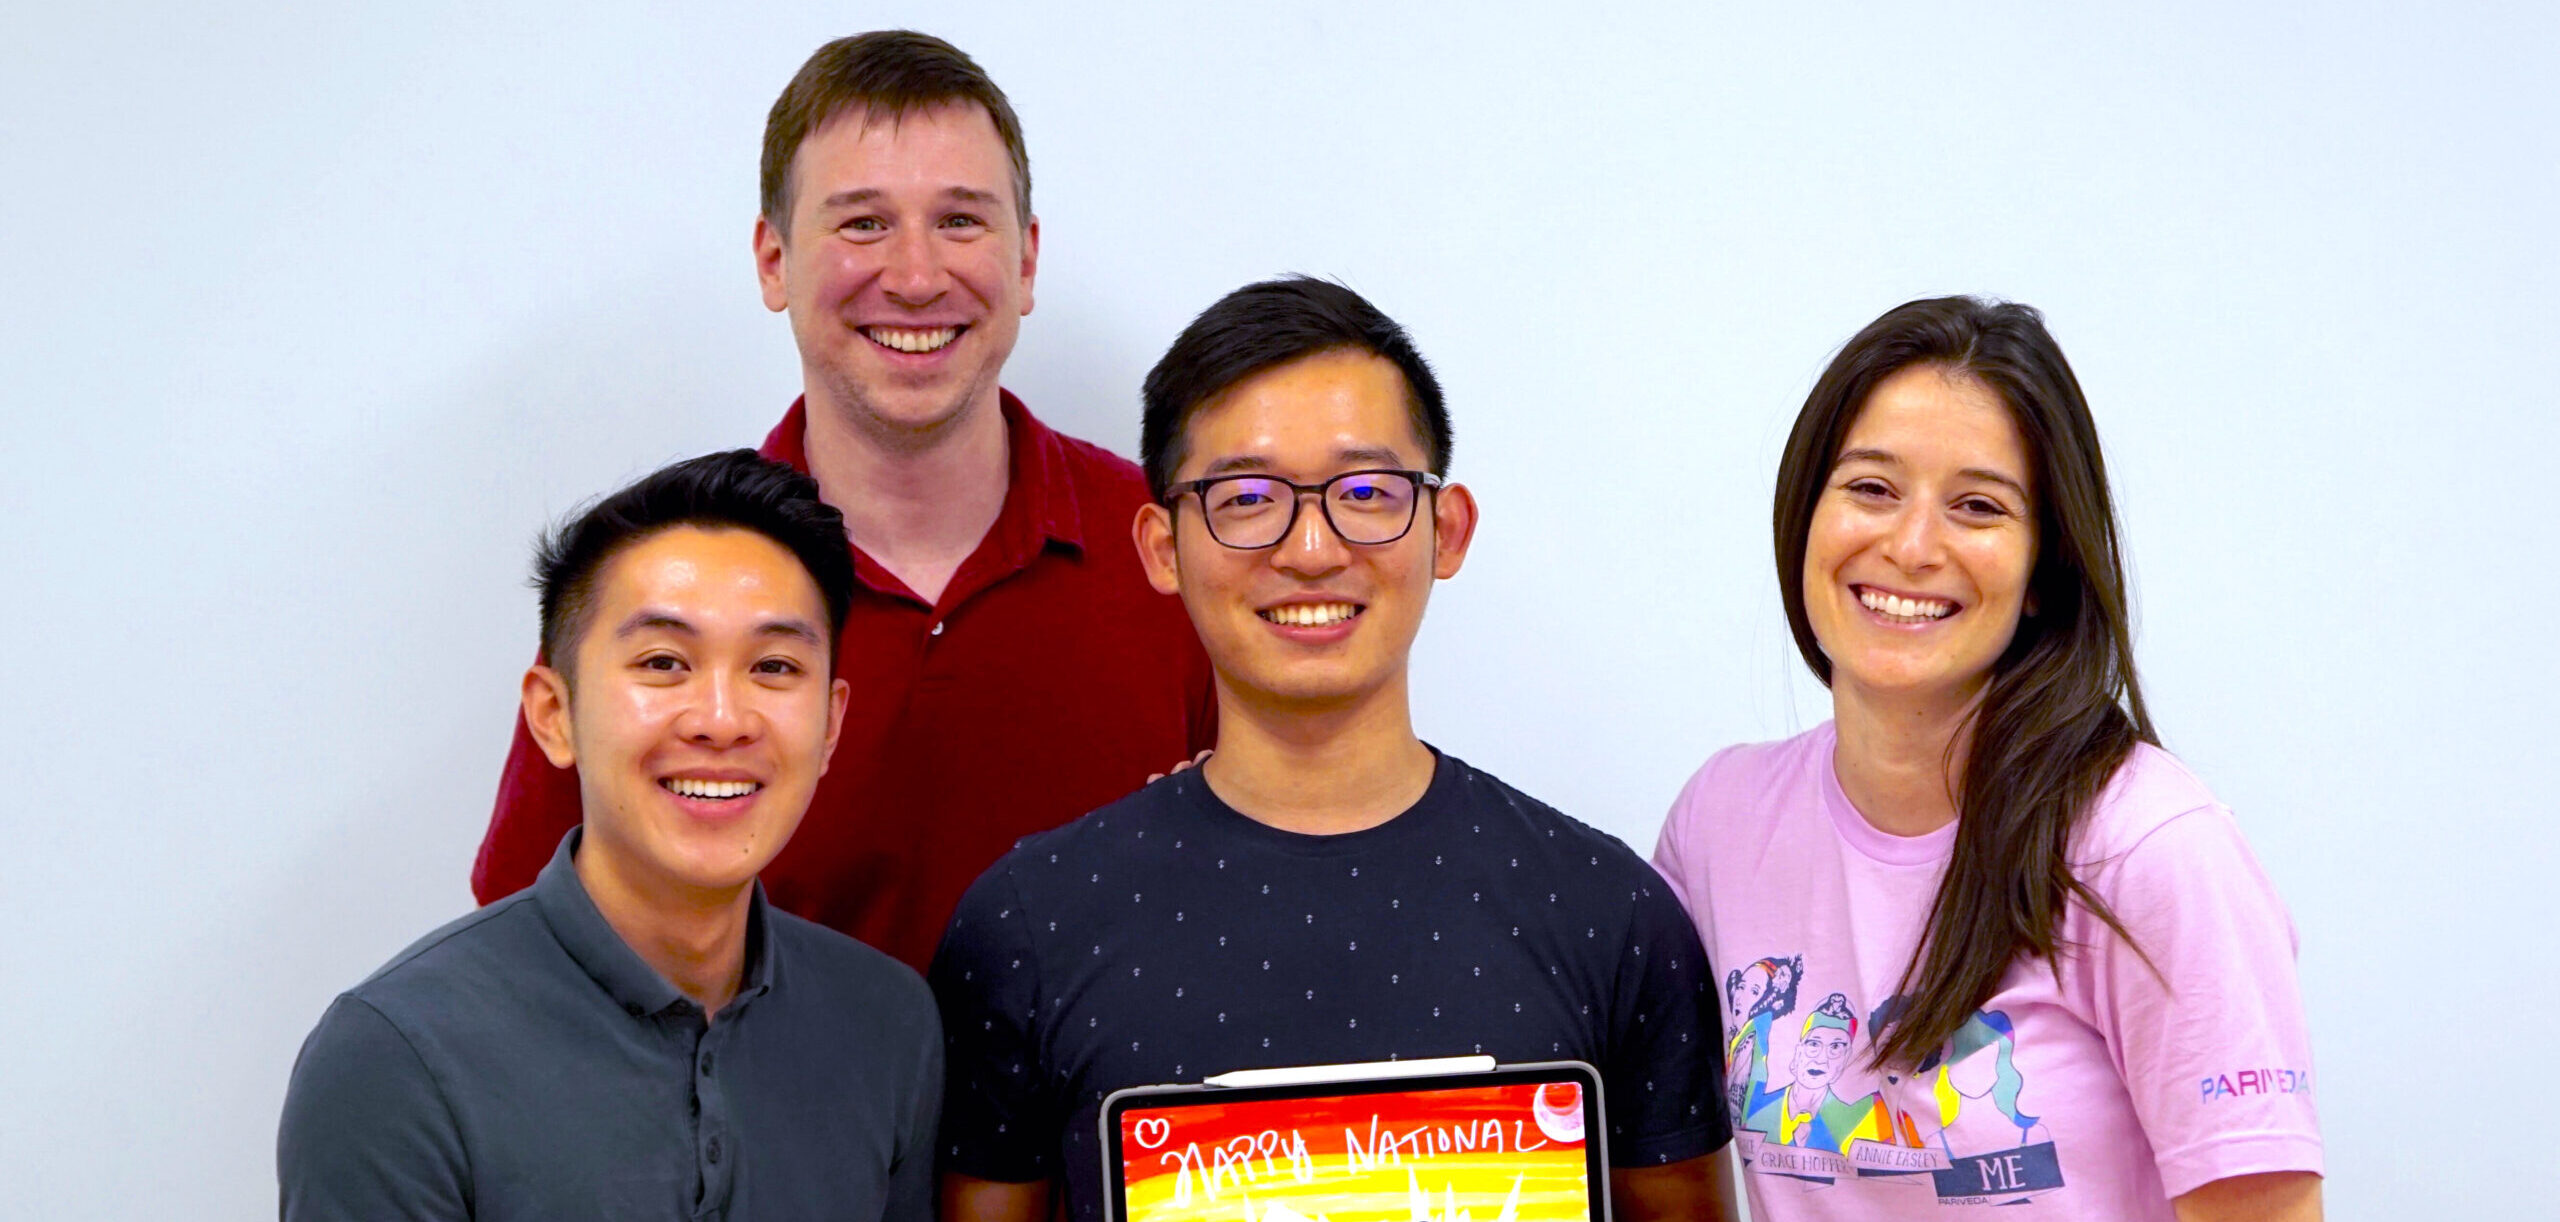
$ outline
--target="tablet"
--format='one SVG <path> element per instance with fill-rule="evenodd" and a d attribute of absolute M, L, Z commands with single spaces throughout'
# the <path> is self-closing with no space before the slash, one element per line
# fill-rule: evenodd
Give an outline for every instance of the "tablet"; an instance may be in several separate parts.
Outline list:
<path fill-rule="evenodd" d="M 1114 1222 L 1607 1222 L 1605 1123 L 1598 1073 L 1581 1061 L 1496 1065 L 1490 1057 L 1252 1071 L 1221 1076 L 1201 1085 L 1128 1088 L 1108 1096 L 1100 1115 L 1107 1215 Z"/>

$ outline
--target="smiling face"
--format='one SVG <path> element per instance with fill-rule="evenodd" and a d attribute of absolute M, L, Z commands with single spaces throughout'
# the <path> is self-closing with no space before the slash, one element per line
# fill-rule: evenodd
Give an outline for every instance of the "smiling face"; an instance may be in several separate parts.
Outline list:
<path fill-rule="evenodd" d="M 1901 697 L 1965 700 L 1981 690 L 2014 636 L 2026 603 L 2037 547 L 2027 454 L 2010 413 L 1990 389 L 1972 378 L 1949 376 L 1937 366 L 1914 366 L 1878 383 L 1846 434 L 1811 519 L 1802 575 L 1807 618 L 1833 669 L 1834 698 L 1854 700 Z"/>
<path fill-rule="evenodd" d="M 1155 588 L 1181 595 L 1227 697 L 1263 706 L 1311 711 L 1354 705 L 1383 691 L 1402 691 L 1408 656 L 1434 581 L 1458 572 L 1475 526 L 1475 504 L 1463 486 L 1450 485 L 1420 498 L 1411 529 L 1393 543 L 1345 544 L 1310 497 L 1303 497 L 1296 521 L 1275 545 L 1248 550 L 1227 547 L 1211 537 L 1194 493 L 1142 509 L 1134 530 Z M 1295 359 L 1240 381 L 1193 412 L 1183 427 L 1184 459 L 1174 482 L 1253 472 L 1312 486 L 1342 472 L 1378 468 L 1427 470 L 1426 452 L 1407 407 L 1402 376 L 1393 364 L 1365 351 L 1330 351 Z"/>
<path fill-rule="evenodd" d="M 676 526 L 633 543 L 602 566 L 595 580 L 590 617 L 573 647 L 574 681 L 545 665 L 526 676 L 524 706 L 528 725 L 554 765 L 578 768 L 585 833 L 578 856 L 581 875 L 600 870 L 622 893 L 661 897 L 717 895 L 742 890 L 773 857 L 799 823 L 830 754 L 845 705 L 847 684 L 829 678 L 828 613 L 817 584 L 786 548 L 754 531 Z"/>
<path fill-rule="evenodd" d="M 875 122 L 861 109 L 840 114 L 807 137 L 793 159 L 787 234 L 760 216 L 754 232 L 758 274 L 767 307 L 790 315 L 813 405 L 829 407 L 866 432 L 885 437 L 931 435 L 972 410 L 994 411 L 1001 368 L 1015 342 L 1021 318 L 1032 310 L 1038 239 L 1037 220 L 1019 215 L 1011 160 L 985 109 L 961 102 Z"/>

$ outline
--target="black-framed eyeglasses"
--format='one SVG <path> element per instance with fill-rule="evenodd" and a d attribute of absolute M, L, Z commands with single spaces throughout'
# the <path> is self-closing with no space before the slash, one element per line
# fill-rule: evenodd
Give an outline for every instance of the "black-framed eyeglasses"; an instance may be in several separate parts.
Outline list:
<path fill-rule="evenodd" d="M 1409 532 L 1424 492 L 1438 490 L 1444 482 L 1440 476 L 1417 470 L 1365 469 L 1340 473 L 1318 484 L 1300 484 L 1268 475 L 1236 474 L 1183 482 L 1169 488 L 1164 502 L 1172 506 L 1185 494 L 1197 494 L 1203 509 L 1203 519 L 1214 541 L 1239 551 L 1271 547 L 1286 538 L 1298 519 L 1302 496 L 1314 493 L 1327 524 L 1346 544 L 1379 545 L 1395 542 Z"/>

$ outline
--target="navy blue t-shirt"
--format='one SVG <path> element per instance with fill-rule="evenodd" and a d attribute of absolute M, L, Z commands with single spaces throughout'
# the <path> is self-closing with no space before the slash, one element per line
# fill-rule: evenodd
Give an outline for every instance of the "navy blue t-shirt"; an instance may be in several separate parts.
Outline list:
<path fill-rule="evenodd" d="M 1602 1070 L 1611 1162 L 1621 1168 L 1674 1162 L 1714 1152 L 1727 1141 L 1713 978 L 1694 928 L 1660 876 L 1620 843 L 1443 754 L 1427 792 L 1411 809 L 1377 827 L 1332 837 L 1291 833 L 1247 819 L 1220 801 L 1196 770 L 1176 774 L 1064 827 L 1027 838 L 971 886 L 953 919 L 929 977 L 944 1011 L 948 1066 L 941 1168 L 985 1180 L 1024 1182 L 1064 1176 L 1069 1217 L 1085 1222 L 1101 1216 L 1100 1103 L 1119 1087 L 1190 1082 L 1241 1068 L 1488 1054 L 1506 1063 L 1580 1058 Z"/>

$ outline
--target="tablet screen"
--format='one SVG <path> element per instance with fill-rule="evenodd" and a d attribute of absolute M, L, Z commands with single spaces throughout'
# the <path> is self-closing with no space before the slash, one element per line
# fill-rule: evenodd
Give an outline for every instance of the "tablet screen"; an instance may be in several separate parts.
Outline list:
<path fill-rule="evenodd" d="M 1213 1091 L 1138 1092 L 1116 1099 L 1105 1122 L 1115 1127 L 1117 1216 L 1127 1222 L 1587 1222 L 1598 1219 L 1596 1177 L 1606 1172 L 1588 1067 L 1560 1065 L 1509 1069 L 1444 1079 Z"/>

